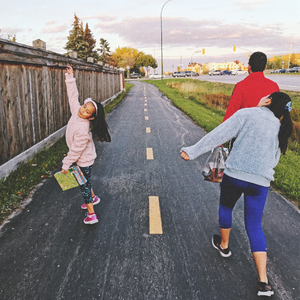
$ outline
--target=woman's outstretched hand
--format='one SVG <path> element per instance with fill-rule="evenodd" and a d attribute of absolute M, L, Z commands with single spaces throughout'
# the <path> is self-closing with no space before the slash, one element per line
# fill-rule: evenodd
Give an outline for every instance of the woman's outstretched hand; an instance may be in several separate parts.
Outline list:
<path fill-rule="evenodd" d="M 180 151 L 181 155 L 181 158 L 187 161 L 189 160 L 189 156 L 183 151 Z"/>
<path fill-rule="evenodd" d="M 69 65 L 66 69 L 67 73 L 70 75 L 74 73 L 73 70 L 74 69 L 70 66 Z"/>

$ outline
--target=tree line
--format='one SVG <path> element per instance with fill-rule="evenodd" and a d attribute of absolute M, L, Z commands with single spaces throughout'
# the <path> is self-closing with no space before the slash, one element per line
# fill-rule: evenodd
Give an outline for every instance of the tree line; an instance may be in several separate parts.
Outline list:
<path fill-rule="evenodd" d="M 299 67 L 299 57 L 298 59 L 295 53 L 292 53 L 289 60 L 288 55 L 280 56 L 276 57 L 271 61 L 268 60 L 267 65 L 267 69 L 272 69 L 276 70 L 277 69 L 288 68 L 289 65 L 289 68 L 298 67 Z"/>
<path fill-rule="evenodd" d="M 145 54 L 145 53 L 134 48 L 126 47 L 118 48 L 112 52 L 108 42 L 106 39 L 100 38 L 100 48 L 96 48 L 96 38 L 95 40 L 87 22 L 84 28 L 83 22 L 80 22 L 79 18 L 75 13 L 72 28 L 69 33 L 68 40 L 65 47 L 66 50 L 77 52 L 77 57 L 80 59 L 87 60 L 88 56 L 94 58 L 95 63 L 100 61 L 106 64 L 112 65 L 114 67 L 122 68 L 126 69 L 128 65 L 131 72 L 139 72 L 144 73 L 144 67 L 148 67 L 157 68 L 157 61 L 150 55 Z"/>

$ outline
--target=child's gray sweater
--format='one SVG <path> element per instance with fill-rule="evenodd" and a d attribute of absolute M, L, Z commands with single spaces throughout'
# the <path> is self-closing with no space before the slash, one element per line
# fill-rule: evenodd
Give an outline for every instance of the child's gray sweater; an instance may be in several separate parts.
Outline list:
<path fill-rule="evenodd" d="M 191 160 L 232 139 L 236 138 L 231 152 L 225 164 L 225 174 L 231 177 L 263 186 L 270 186 L 270 181 L 274 180 L 274 169 L 278 162 L 280 157 L 280 153 L 278 134 L 280 127 L 280 121 L 275 116 L 272 111 L 265 107 L 241 109 L 232 116 L 209 133 L 194 145 L 190 147 L 183 147 L 181 150 L 187 153 Z"/>

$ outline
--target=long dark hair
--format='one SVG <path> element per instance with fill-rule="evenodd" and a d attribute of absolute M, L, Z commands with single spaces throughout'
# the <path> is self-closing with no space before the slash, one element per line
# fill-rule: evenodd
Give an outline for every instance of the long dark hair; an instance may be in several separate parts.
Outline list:
<path fill-rule="evenodd" d="M 95 111 L 94 114 L 90 117 L 94 117 L 94 119 L 90 121 L 91 123 L 91 130 L 93 138 L 96 141 L 107 142 L 111 142 L 111 137 L 109 133 L 109 128 L 107 123 L 105 119 L 105 116 L 104 109 L 101 103 L 94 101 L 96 103 L 97 107 L 97 115 Z"/>
<path fill-rule="evenodd" d="M 292 133 L 293 129 L 293 124 L 290 115 L 289 111 L 286 107 L 287 103 L 291 102 L 291 98 L 286 94 L 282 92 L 273 92 L 268 98 L 272 99 L 271 100 L 271 104 L 267 106 L 274 114 L 280 121 L 281 123 L 280 129 L 278 135 L 279 143 L 279 147 L 282 153 L 285 154 L 286 150 L 287 150 L 288 140 Z"/>

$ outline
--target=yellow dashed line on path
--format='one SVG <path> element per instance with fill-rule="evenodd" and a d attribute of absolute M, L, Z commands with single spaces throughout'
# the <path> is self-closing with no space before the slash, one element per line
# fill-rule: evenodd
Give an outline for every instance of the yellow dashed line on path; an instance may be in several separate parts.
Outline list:
<path fill-rule="evenodd" d="M 159 201 L 159 197 L 155 196 L 149 196 L 149 233 L 152 234 L 163 234 L 162 227 L 161 217 Z"/>
<path fill-rule="evenodd" d="M 147 160 L 153 160 L 154 159 L 153 154 L 153 149 L 151 148 L 146 148 L 146 152 Z"/>
<path fill-rule="evenodd" d="M 145 103 L 144 106 L 147 106 L 147 103 Z"/>
<path fill-rule="evenodd" d="M 151 128 L 150 127 L 146 127 L 146 133 L 151 133 Z"/>
<path fill-rule="evenodd" d="M 149 120 L 149 117 L 147 116 L 145 116 L 145 120 Z"/>
<path fill-rule="evenodd" d="M 147 111 L 147 109 L 144 109 L 144 111 Z"/>

